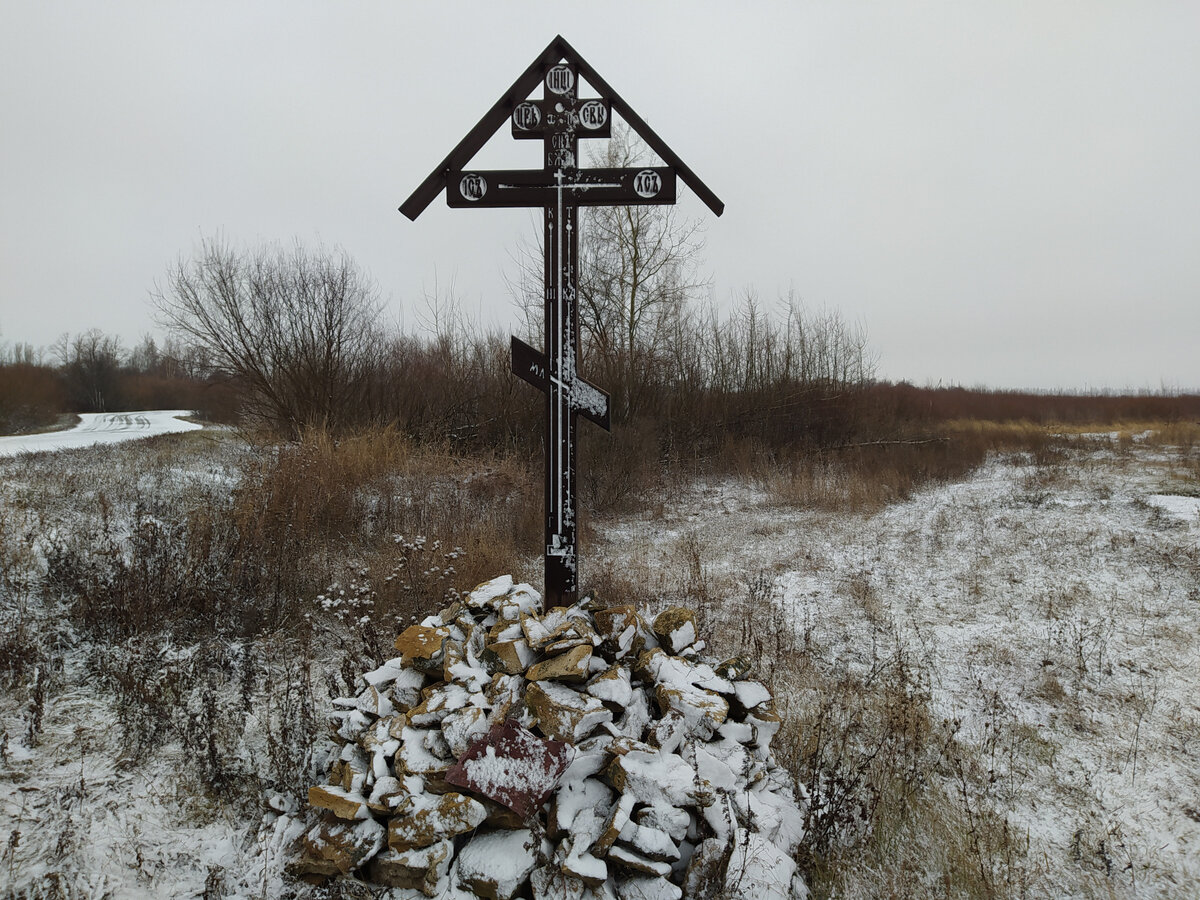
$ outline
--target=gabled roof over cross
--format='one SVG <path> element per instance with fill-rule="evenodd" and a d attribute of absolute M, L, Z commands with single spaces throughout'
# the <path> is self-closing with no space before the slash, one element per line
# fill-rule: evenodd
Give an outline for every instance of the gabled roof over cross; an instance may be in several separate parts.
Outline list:
<path fill-rule="evenodd" d="M 440 164 L 417 188 L 398 210 L 411 220 L 415 220 L 446 186 L 448 175 L 463 169 L 488 140 L 510 120 L 514 109 L 541 83 L 550 67 L 564 60 L 574 65 L 591 86 L 601 94 L 633 130 L 692 190 L 713 213 L 720 216 L 725 205 L 630 106 L 578 53 L 563 37 L 557 36 Z"/>

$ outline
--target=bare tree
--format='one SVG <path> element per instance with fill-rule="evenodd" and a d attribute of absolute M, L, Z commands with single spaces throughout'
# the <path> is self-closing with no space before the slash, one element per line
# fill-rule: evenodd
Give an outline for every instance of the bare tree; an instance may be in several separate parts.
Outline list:
<path fill-rule="evenodd" d="M 306 426 L 321 425 L 336 429 L 353 423 L 364 410 L 364 395 L 379 343 L 377 288 L 344 251 L 309 250 L 297 241 L 289 251 L 274 245 L 253 250 L 238 249 L 219 238 L 204 239 L 192 260 L 180 259 L 168 272 L 165 288 L 158 286 L 152 294 L 161 322 L 193 349 L 207 355 L 215 371 L 235 379 L 243 387 L 246 412 L 285 433 L 296 437 Z"/>
<path fill-rule="evenodd" d="M 649 390 L 664 380 L 663 362 L 672 355 L 670 345 L 682 322 L 691 315 L 691 305 L 708 286 L 709 280 L 699 274 L 703 243 L 700 222 L 682 219 L 673 206 L 613 206 L 580 209 L 580 254 L 577 290 L 582 352 L 588 377 L 611 394 L 611 413 L 616 421 L 628 420 L 645 404 Z M 530 333 L 539 338 L 542 329 L 543 249 L 539 244 L 520 246 L 514 254 L 517 276 L 508 278 L 510 291 L 517 297 Z M 588 164 L 599 167 L 623 167 L 656 164 L 649 151 L 636 135 L 623 126 L 615 126 L 604 151 L 591 153 Z"/>
<path fill-rule="evenodd" d="M 58 357 L 66 382 L 70 401 L 74 408 L 86 412 L 103 412 L 120 407 L 118 376 L 125 356 L 119 337 L 107 335 L 94 328 L 72 337 L 64 332 L 52 347 L 52 352 Z"/>
<path fill-rule="evenodd" d="M 630 418 L 645 401 L 648 388 L 662 379 L 661 362 L 679 323 L 689 314 L 689 305 L 710 283 L 698 273 L 703 245 L 700 222 L 682 220 L 673 206 L 586 207 L 581 216 L 581 238 L 578 294 L 581 335 L 585 338 L 585 358 L 607 381 L 606 388 L 612 393 L 616 415 Z M 654 163 L 645 145 L 626 128 L 616 126 L 604 152 L 591 155 L 591 165 L 605 167 L 627 167 Z"/>

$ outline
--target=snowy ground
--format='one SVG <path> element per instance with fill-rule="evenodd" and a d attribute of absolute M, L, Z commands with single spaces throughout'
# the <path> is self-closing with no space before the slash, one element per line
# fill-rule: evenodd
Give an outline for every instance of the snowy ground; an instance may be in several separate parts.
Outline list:
<path fill-rule="evenodd" d="M 35 434 L 0 437 L 0 457 L 28 453 L 44 452 L 87 447 L 97 444 L 109 444 L 159 435 L 185 432 L 202 428 L 200 424 L 181 420 L 194 414 L 189 410 L 159 410 L 119 413 L 85 413 L 80 415 L 81 421 L 71 429 Z"/>
<path fill-rule="evenodd" d="M 963 720 L 960 734 L 995 772 L 989 799 L 1029 841 L 1029 857 L 1040 873 L 1035 896 L 1200 897 L 1200 501 L 1184 453 L 1141 444 L 1125 447 L 1087 443 L 1055 465 L 1036 466 L 1022 457 L 994 460 L 963 482 L 935 487 L 869 516 L 780 507 L 749 485 L 730 483 L 700 485 L 653 516 L 602 525 L 587 566 L 620 565 L 651 587 L 679 572 L 681 544 L 699 545 L 715 588 L 744 591 L 744 583 L 765 571 L 794 624 L 845 666 L 866 668 L 877 648 L 902 642 L 924 669 L 938 715 Z M 193 763 L 201 747 L 170 742 L 133 764 L 111 697 L 93 684 L 86 661 L 91 649 L 55 622 L 40 622 L 61 666 L 41 707 L 41 734 L 34 734 L 30 690 L 0 690 L 0 897 L 272 897 L 293 895 L 279 874 L 281 838 L 264 804 L 234 805 L 197 785 Z M 259 694 L 250 700 L 241 742 L 229 749 L 250 773 L 264 769 L 266 701 Z M 0 461 L 0 485 L 18 473 L 19 460 Z M 188 649 L 165 647 L 160 652 L 177 669 Z M 0 490 L 0 514 L 18 515 L 9 495 Z M 286 660 L 287 653 L 261 651 L 265 660 Z M 264 676 L 257 691 L 280 682 Z M 218 471 L 210 458 L 197 469 Z"/>
<path fill-rule="evenodd" d="M 1086 450 L 1058 465 L 1038 467 L 1020 458 L 991 462 L 964 482 L 934 488 L 868 517 L 775 508 L 743 485 L 710 485 L 653 521 L 625 523 L 606 530 L 608 549 L 644 546 L 646 578 L 678 567 L 673 546 L 683 539 L 698 543 L 717 585 L 744 583 L 762 570 L 773 576 L 776 598 L 829 657 L 865 669 L 879 648 L 901 643 L 918 659 L 931 686 L 936 713 L 963 721 L 959 736 L 977 749 L 995 775 L 991 800 L 1028 841 L 1030 861 L 1040 870 L 1038 892 L 1051 896 L 1200 897 L 1200 499 L 1178 473 L 1182 454 L 1137 445 L 1124 451 Z"/>

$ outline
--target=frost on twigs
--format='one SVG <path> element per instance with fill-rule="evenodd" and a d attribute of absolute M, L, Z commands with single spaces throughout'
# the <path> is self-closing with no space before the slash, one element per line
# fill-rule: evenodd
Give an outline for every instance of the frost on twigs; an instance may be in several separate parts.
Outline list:
<path fill-rule="evenodd" d="M 648 623 L 633 607 L 594 609 L 592 600 L 544 611 L 538 593 L 506 576 L 489 582 L 396 637 L 396 657 L 362 676 L 359 695 L 335 700 L 329 729 L 342 747 L 324 784 L 311 787 L 307 825 L 290 867 L 294 875 L 317 882 L 346 875 L 392 888 L 391 898 L 447 898 L 621 900 L 720 896 L 745 900 L 794 900 L 808 894 L 791 859 L 803 835 L 803 815 L 790 777 L 775 763 L 768 746 L 780 723 L 769 690 L 751 679 L 747 661 L 707 659 L 691 610 L 673 606 Z"/>

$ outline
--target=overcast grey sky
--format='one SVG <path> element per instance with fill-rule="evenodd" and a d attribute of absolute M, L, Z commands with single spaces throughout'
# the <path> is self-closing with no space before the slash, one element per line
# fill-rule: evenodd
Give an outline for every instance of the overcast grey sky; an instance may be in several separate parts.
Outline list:
<path fill-rule="evenodd" d="M 49 344 L 62 332 L 98 327 L 133 342 L 152 327 L 148 293 L 172 261 L 215 232 L 248 243 L 298 238 L 345 247 L 379 281 L 391 318 L 413 323 L 425 293 L 452 283 L 468 313 L 507 329 L 517 318 L 503 278 L 514 248 L 537 231 L 527 210 L 449 210 L 439 198 L 414 224 L 395 209 L 558 32 L 567 39 L 727 204 L 719 220 L 689 197 L 685 214 L 706 219 L 705 263 L 718 303 L 751 286 L 766 300 L 787 291 L 866 327 L 883 378 L 998 387 L 1197 389 L 1200 382 L 1200 2 L 1016 2 L 544 3 L 452 2 L 6 2 L 0 3 L 0 340 Z M 539 167 L 539 149 L 502 133 L 477 156 L 477 166 Z"/>

